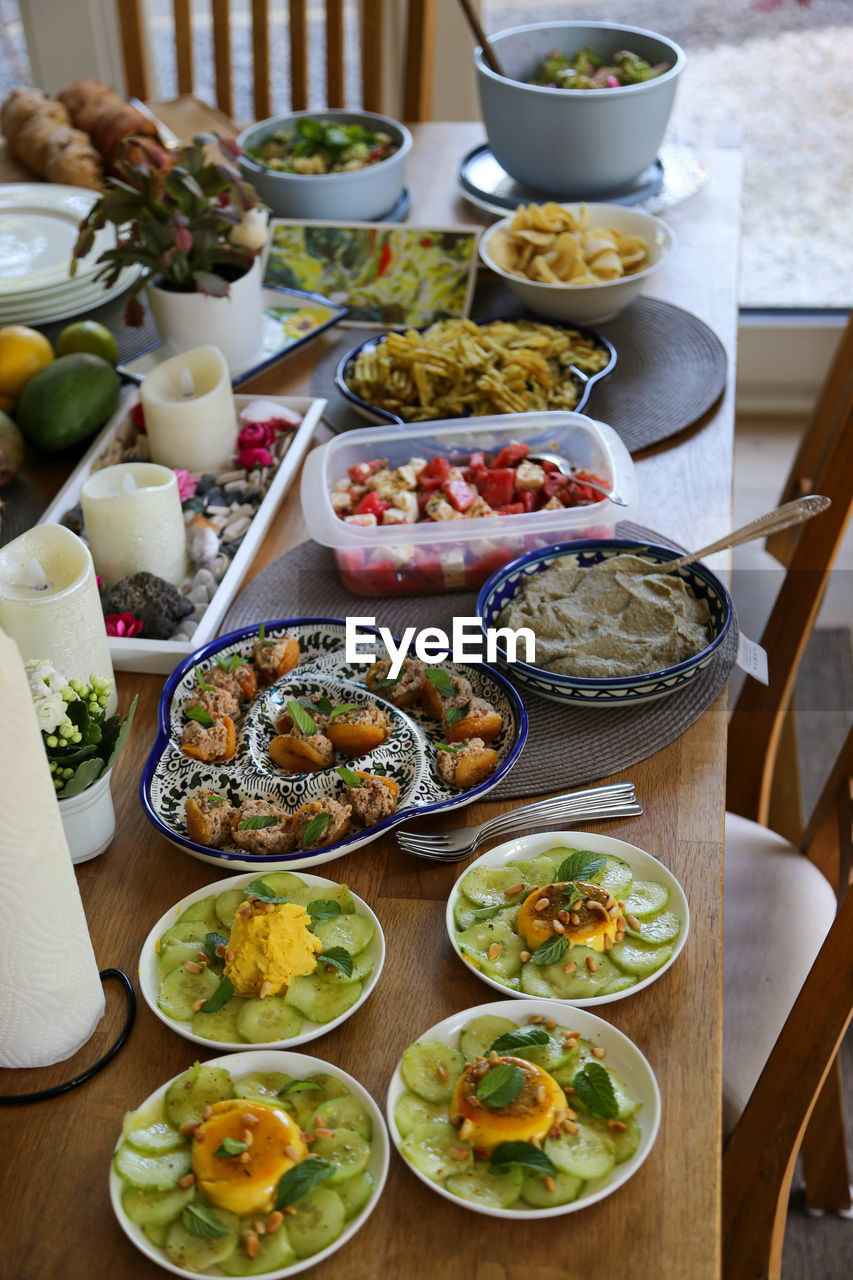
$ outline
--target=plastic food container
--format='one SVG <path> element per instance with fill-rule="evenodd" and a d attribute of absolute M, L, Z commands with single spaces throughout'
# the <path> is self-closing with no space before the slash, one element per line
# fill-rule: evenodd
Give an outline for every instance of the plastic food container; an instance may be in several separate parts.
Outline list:
<path fill-rule="evenodd" d="M 559 454 L 577 468 L 595 474 L 633 505 L 637 495 L 635 469 L 630 455 L 612 427 L 577 413 L 535 412 L 522 414 L 446 420 L 405 427 L 375 427 L 343 434 L 310 453 L 303 469 L 300 501 L 311 538 L 333 549 L 341 583 L 356 595 L 374 597 L 476 589 L 503 564 L 526 552 L 564 540 L 610 537 L 628 509 L 606 500 L 578 507 L 509 515 L 369 527 L 346 524 L 334 511 L 330 496 L 333 485 L 355 464 L 382 457 L 392 469 L 407 464 L 412 457 L 442 457 L 464 464 L 472 451 L 481 450 L 490 455 L 513 441 L 528 443 L 532 452 L 543 451 Z"/>

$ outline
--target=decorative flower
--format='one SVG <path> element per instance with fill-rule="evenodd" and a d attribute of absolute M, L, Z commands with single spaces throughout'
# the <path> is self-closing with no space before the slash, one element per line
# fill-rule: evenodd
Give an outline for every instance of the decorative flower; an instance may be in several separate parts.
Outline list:
<path fill-rule="evenodd" d="M 192 499 L 195 495 L 197 485 L 201 477 L 184 469 L 176 468 L 174 470 L 177 479 L 179 496 L 182 503 Z"/>
<path fill-rule="evenodd" d="M 52 734 L 65 723 L 69 723 L 66 710 L 67 698 L 63 695 L 68 688 L 68 681 L 48 660 L 35 659 L 26 662 L 25 666 L 40 729 L 46 733 Z"/>
<path fill-rule="evenodd" d="M 142 433 L 146 432 L 146 426 L 143 406 L 141 401 L 137 401 L 131 409 L 130 416 L 133 424 L 137 431 Z"/>
<path fill-rule="evenodd" d="M 127 612 L 119 614 L 111 614 L 103 616 L 107 635 L 122 637 L 132 637 L 137 635 L 142 631 L 143 625 L 142 621 L 131 613 Z"/>
<path fill-rule="evenodd" d="M 266 448 L 256 447 L 241 450 L 236 456 L 235 461 L 238 467 L 250 470 L 256 467 L 266 467 L 273 464 L 273 457 Z"/>
<path fill-rule="evenodd" d="M 103 579 L 100 574 L 96 574 L 96 584 L 98 592 L 101 592 L 103 588 Z"/>
<path fill-rule="evenodd" d="M 245 212 L 239 224 L 233 227 L 229 234 L 229 240 L 232 245 L 260 252 L 266 244 L 268 231 L 268 211 L 258 207 L 252 207 Z"/>
<path fill-rule="evenodd" d="M 257 448 L 265 448 L 273 442 L 276 436 L 276 430 L 271 422 L 255 422 L 244 425 L 237 438 L 238 450 L 245 450 Z"/>

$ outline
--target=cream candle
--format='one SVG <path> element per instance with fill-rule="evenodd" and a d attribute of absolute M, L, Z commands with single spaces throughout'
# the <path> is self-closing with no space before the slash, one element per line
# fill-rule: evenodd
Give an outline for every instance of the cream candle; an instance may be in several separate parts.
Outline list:
<path fill-rule="evenodd" d="M 182 353 L 162 362 L 144 378 L 140 391 L 152 461 L 166 466 L 200 472 L 215 470 L 228 463 L 235 450 L 238 427 L 228 366 L 219 348 L 204 345 Z"/>
<path fill-rule="evenodd" d="M 174 584 L 180 584 L 187 572 L 186 533 L 176 475 L 171 469 L 153 463 L 131 462 L 104 468 L 92 473 L 81 487 L 81 501 L 87 539 L 96 570 L 103 578 L 105 587 L 110 588 L 124 576 L 141 571 L 149 571 Z"/>
<path fill-rule="evenodd" d="M 67 528 L 54 524 L 36 525 L 0 549 L 0 625 L 16 643 L 24 660 L 46 658 L 68 678 L 87 680 L 92 673 L 112 678 L 113 672 L 92 558 L 86 545 Z M 114 691 L 108 709 L 112 713 L 117 703 Z"/>

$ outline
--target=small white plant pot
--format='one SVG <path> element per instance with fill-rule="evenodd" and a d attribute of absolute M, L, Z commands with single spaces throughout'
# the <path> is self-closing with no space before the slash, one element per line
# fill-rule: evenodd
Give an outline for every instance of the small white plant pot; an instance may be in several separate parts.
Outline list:
<path fill-rule="evenodd" d="M 116 823 L 110 788 L 111 770 L 77 795 L 66 798 L 60 797 L 58 801 L 65 835 L 73 864 L 81 863 L 97 857 L 107 849 L 113 839 Z"/>
<path fill-rule="evenodd" d="M 148 300 L 167 355 L 171 356 L 199 346 L 210 345 L 222 350 L 232 374 L 240 372 L 258 360 L 262 345 L 263 307 L 262 281 L 263 277 L 261 257 L 256 257 L 250 269 L 245 275 L 230 283 L 228 296 L 214 297 L 198 292 L 189 293 L 172 291 L 152 283 L 147 286 Z"/>

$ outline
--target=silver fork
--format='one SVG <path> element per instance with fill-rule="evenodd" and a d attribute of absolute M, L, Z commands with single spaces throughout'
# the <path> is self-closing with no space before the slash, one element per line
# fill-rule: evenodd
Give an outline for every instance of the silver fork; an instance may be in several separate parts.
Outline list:
<path fill-rule="evenodd" d="M 445 862 L 458 861 L 473 853 L 484 840 L 541 827 L 559 825 L 568 820 L 575 821 L 637 816 L 643 813 L 642 806 L 636 802 L 633 783 L 626 782 L 600 786 L 554 797 L 510 810 L 476 826 L 462 827 L 430 834 L 397 829 L 396 836 L 401 848 L 412 855 Z"/>

